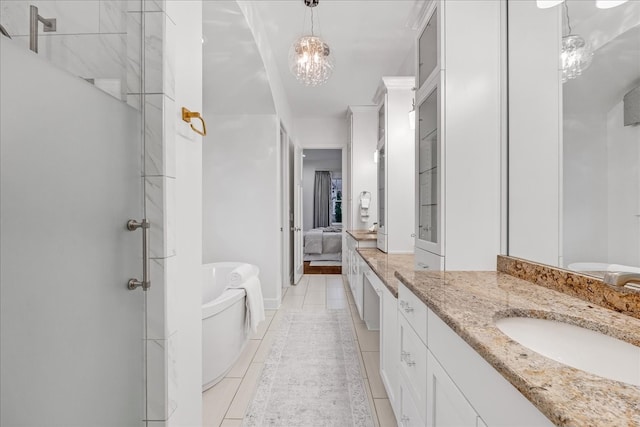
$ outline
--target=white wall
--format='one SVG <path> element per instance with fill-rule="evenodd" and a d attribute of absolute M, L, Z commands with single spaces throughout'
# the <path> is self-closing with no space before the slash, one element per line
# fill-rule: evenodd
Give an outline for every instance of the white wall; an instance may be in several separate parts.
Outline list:
<path fill-rule="evenodd" d="M 318 159 L 310 159 L 308 154 L 303 160 L 303 228 L 305 231 L 313 228 L 314 206 L 315 171 L 331 171 L 333 178 L 342 177 L 342 169 L 341 150 L 331 150 L 334 158 Z M 306 155 L 310 150 L 305 150 Z"/>
<path fill-rule="evenodd" d="M 415 76 L 416 68 L 415 63 L 416 59 L 415 46 L 415 40 L 412 44 L 407 54 L 407 55 L 400 66 L 397 73 L 393 75 L 400 76 Z"/>
<path fill-rule="evenodd" d="M 550 265 L 560 265 L 561 171 L 562 154 L 561 137 L 562 112 L 560 98 L 561 93 L 559 69 L 559 41 L 561 37 L 561 21 L 560 8 L 538 9 L 534 1 L 511 1 L 509 5 L 509 154 L 509 255 L 534 260 Z"/>
<path fill-rule="evenodd" d="M 607 168 L 606 160 L 607 156 L 607 139 L 606 116 L 602 114 L 571 114 L 565 110 L 563 126 L 563 217 L 563 254 L 564 266 L 574 262 L 606 262 L 608 250 L 607 224 L 608 208 L 606 203 L 608 187 Z"/>
<path fill-rule="evenodd" d="M 265 304 L 269 307 L 276 307 L 279 303 L 281 291 L 279 243 L 280 239 L 278 193 L 278 177 L 279 156 L 278 152 L 279 122 L 275 115 L 246 115 L 242 116 L 209 116 L 209 134 L 205 139 L 203 150 L 203 263 L 222 261 L 242 261 L 258 265 Z"/>
<path fill-rule="evenodd" d="M 640 176 L 638 166 L 640 162 L 640 126 L 623 126 L 623 102 L 619 102 L 607 115 L 607 135 L 606 142 L 608 154 L 608 227 L 609 248 L 608 261 L 612 263 L 640 266 L 640 230 L 639 226 L 640 202 Z"/>
<path fill-rule="evenodd" d="M 300 117 L 295 119 L 296 138 L 294 139 L 302 149 L 311 148 L 315 149 L 326 148 L 341 148 L 347 145 L 348 129 L 347 124 L 343 117 L 333 118 L 335 117 Z"/>
<path fill-rule="evenodd" d="M 193 111 L 202 112 L 202 0 L 197 0 L 167 1 L 167 13 L 176 24 L 175 42 L 180 48 L 175 50 L 175 101 L 176 108 L 173 114 L 178 124 L 175 146 L 176 178 L 175 183 L 176 227 L 176 252 L 175 261 L 176 271 L 174 291 L 167 297 L 167 312 L 175 315 L 179 337 L 174 344 L 175 360 L 178 381 L 177 394 L 177 408 L 168 421 L 168 426 L 191 426 L 200 425 L 202 421 L 202 327 L 201 306 L 202 294 L 201 271 L 202 249 L 202 138 L 193 132 L 188 125 L 179 119 L 180 107 L 185 106 Z"/>
<path fill-rule="evenodd" d="M 619 101 L 607 114 L 582 112 L 570 114 L 564 113 L 564 188 L 563 201 L 564 225 L 563 256 L 565 266 L 573 262 L 606 262 L 636 266 L 640 265 L 639 239 L 640 231 L 638 220 L 640 181 L 638 169 L 640 150 L 640 127 L 623 125 L 623 102 Z"/>

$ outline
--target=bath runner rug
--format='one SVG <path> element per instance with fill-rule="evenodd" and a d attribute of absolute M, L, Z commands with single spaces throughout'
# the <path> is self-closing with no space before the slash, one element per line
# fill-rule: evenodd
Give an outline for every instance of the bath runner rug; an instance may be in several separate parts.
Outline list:
<path fill-rule="evenodd" d="M 360 426 L 365 427 L 373 426 L 372 414 L 359 365 L 356 344 L 348 310 L 329 310 L 314 312 L 292 310 L 285 313 L 270 353 L 266 361 L 253 399 L 249 405 L 243 423 L 245 427 L 279 426 L 283 427 L 302 426 Z"/>

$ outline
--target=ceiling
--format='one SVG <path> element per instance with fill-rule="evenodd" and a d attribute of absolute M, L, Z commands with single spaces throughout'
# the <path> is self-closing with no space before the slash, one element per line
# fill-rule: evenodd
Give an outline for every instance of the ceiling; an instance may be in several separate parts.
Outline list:
<path fill-rule="evenodd" d="M 316 34 L 325 39 L 335 56 L 334 74 L 324 86 L 307 87 L 297 82 L 288 70 L 288 55 L 290 46 L 299 37 L 310 32 L 310 9 L 300 0 L 261 0 L 252 3 L 265 30 L 289 104 L 295 117 L 325 116 L 343 117 L 348 105 L 371 105 L 373 96 L 382 76 L 394 75 L 410 75 L 414 63 L 412 58 L 416 18 L 426 0 L 322 0 L 314 10 Z M 242 105 L 235 105 L 235 99 L 247 104 L 257 79 L 258 101 L 266 106 L 256 108 L 261 111 L 274 107 L 264 99 L 264 86 L 260 84 L 266 80 L 265 66 L 260 63 L 257 48 L 248 41 L 250 30 L 234 2 L 204 0 L 204 26 L 205 90 L 210 88 L 210 96 L 217 96 L 219 107 L 229 110 L 243 109 Z M 217 83 L 207 84 L 207 76 L 210 72 L 220 76 Z M 225 102 L 225 98 L 231 98 L 230 104 Z"/>

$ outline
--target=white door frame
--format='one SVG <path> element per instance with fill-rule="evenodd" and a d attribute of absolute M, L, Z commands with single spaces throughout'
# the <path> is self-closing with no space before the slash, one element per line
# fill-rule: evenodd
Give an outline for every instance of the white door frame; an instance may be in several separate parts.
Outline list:
<path fill-rule="evenodd" d="M 289 172 L 289 136 L 283 123 L 281 121 L 280 126 L 279 140 L 278 144 L 280 153 L 280 167 L 279 176 L 280 198 L 280 209 L 279 213 L 280 219 L 280 241 L 281 263 L 280 261 L 281 273 L 282 287 L 286 288 L 291 286 L 290 263 L 290 252 L 292 249 L 290 246 L 290 223 L 289 214 L 291 205 L 289 186 L 291 178 Z"/>
<path fill-rule="evenodd" d="M 303 274 L 304 267 L 303 254 L 302 213 L 303 213 L 302 206 L 302 149 L 299 145 L 294 143 L 294 198 L 293 202 L 294 206 L 294 222 L 294 277 L 293 281 L 296 285 L 300 280 Z"/>
<path fill-rule="evenodd" d="M 342 246 L 344 251 L 345 243 L 345 239 L 344 234 L 346 230 L 345 227 L 346 222 L 345 221 L 345 188 L 350 188 L 351 182 L 346 182 L 349 178 L 348 174 L 344 175 L 347 170 L 347 143 L 343 144 L 335 144 L 318 146 L 314 145 L 308 146 L 298 146 L 301 156 L 304 150 L 341 150 L 341 163 L 343 203 L 342 209 L 343 215 L 343 231 Z M 303 195 L 303 183 L 301 179 L 300 186 L 300 227 L 302 227 L 303 215 L 302 205 Z M 299 251 L 300 254 L 294 254 L 294 260 L 296 255 L 299 255 L 302 261 L 304 257 L 302 243 L 298 248 L 293 249 Z M 300 166 L 300 173 L 302 177 L 304 162 L 302 159 Z M 302 229 L 299 234 L 302 236 Z M 302 263 L 304 266 L 304 261 Z"/>

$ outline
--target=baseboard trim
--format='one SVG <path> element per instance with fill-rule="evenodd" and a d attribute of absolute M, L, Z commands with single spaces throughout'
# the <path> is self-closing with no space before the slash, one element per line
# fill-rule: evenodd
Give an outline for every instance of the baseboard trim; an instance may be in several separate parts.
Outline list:
<path fill-rule="evenodd" d="M 281 303 L 279 299 L 275 298 L 264 298 L 264 305 L 265 309 L 274 310 L 278 309 L 279 308 Z"/>

